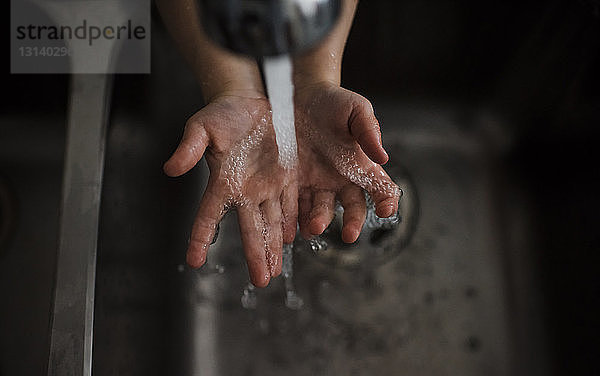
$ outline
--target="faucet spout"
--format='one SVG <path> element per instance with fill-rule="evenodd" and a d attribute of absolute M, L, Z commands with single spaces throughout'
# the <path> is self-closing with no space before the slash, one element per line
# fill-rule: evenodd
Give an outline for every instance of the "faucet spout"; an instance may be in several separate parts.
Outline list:
<path fill-rule="evenodd" d="M 222 46 L 236 52 L 256 57 L 273 56 L 300 53 L 314 46 L 330 32 L 339 17 L 341 6 L 341 0 L 199 0 L 202 23 L 209 37 Z"/>

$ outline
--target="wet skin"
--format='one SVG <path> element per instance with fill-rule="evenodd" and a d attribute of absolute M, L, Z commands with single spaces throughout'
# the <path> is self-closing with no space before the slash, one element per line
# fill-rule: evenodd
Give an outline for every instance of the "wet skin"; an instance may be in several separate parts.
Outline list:
<path fill-rule="evenodd" d="M 247 97 L 235 95 L 226 95 L 218 97 L 188 120 L 181 143 L 173 155 L 164 165 L 165 172 L 170 176 L 179 176 L 190 170 L 205 156 L 210 170 L 210 177 L 193 225 L 187 255 L 187 263 L 197 269 L 205 263 L 209 246 L 214 236 L 216 227 L 228 208 L 236 208 L 245 255 L 252 283 L 260 288 L 268 285 L 270 278 L 281 274 L 282 244 L 291 243 L 295 237 L 297 217 L 297 191 L 295 169 L 287 170 L 280 166 L 274 132 L 271 122 L 270 103 L 263 97 Z"/>
<path fill-rule="evenodd" d="M 329 83 L 320 83 L 297 90 L 295 94 L 295 108 L 296 126 L 299 160 L 299 219 L 300 231 L 305 238 L 321 234 L 333 220 L 336 198 L 344 208 L 342 236 L 343 241 L 349 243 L 356 241 L 360 234 L 366 215 L 366 206 L 363 189 L 370 194 L 376 205 L 376 214 L 381 217 L 389 217 L 397 211 L 401 191 L 393 182 L 380 165 L 388 162 L 388 156 L 382 145 L 379 123 L 375 117 L 372 106 L 368 100 L 358 94 Z"/>
<path fill-rule="evenodd" d="M 191 267 L 199 268 L 206 262 L 207 252 L 217 225 L 228 208 L 236 208 L 246 258 L 252 283 L 260 288 L 268 285 L 270 278 L 281 274 L 282 245 L 294 241 L 297 221 L 304 238 L 321 234 L 333 218 L 336 198 L 344 208 L 342 237 L 345 242 L 354 242 L 360 234 L 366 213 L 363 189 L 370 193 L 376 204 L 376 213 L 381 217 L 388 217 L 397 211 L 400 191 L 378 163 L 387 163 L 388 157 L 382 146 L 379 126 L 369 102 L 359 95 L 331 84 L 317 84 L 295 91 L 296 130 L 298 147 L 298 167 L 290 170 L 280 166 L 268 99 L 262 95 L 232 94 L 219 96 L 188 120 L 181 143 L 173 155 L 163 166 L 168 176 L 179 176 L 191 170 L 205 154 L 210 171 L 210 177 L 193 226 L 186 260 Z"/>

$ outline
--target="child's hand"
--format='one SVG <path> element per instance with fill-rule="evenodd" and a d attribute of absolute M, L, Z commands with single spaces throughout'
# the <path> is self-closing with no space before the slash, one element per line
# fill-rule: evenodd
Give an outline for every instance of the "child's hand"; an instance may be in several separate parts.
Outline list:
<path fill-rule="evenodd" d="M 213 238 L 216 227 L 228 208 L 236 208 L 247 262 L 251 280 L 257 287 L 267 286 L 271 278 L 281 274 L 282 245 L 293 241 L 296 232 L 297 212 L 297 179 L 295 170 L 287 170 L 279 165 L 277 148 L 271 118 L 269 101 L 261 95 L 250 96 L 246 93 L 241 96 L 237 95 L 220 96 L 189 119 L 180 145 L 163 167 L 168 176 L 179 176 L 192 169 L 205 153 L 210 171 L 210 178 L 194 223 L 187 255 L 188 265 L 198 268 L 205 263 L 209 246 Z"/>
<path fill-rule="evenodd" d="M 389 159 L 382 146 L 379 126 L 370 103 L 360 95 L 332 84 L 322 83 L 298 89 L 295 96 L 296 116 L 296 128 L 299 158 L 299 183 L 300 187 L 299 214 L 300 230 L 304 237 L 321 234 L 333 219 L 336 196 L 344 208 L 342 239 L 346 242 L 354 242 L 360 234 L 366 215 L 366 207 L 363 189 L 370 194 L 376 205 L 376 214 L 381 217 L 389 217 L 397 211 L 401 191 L 378 163 L 385 163 Z"/>

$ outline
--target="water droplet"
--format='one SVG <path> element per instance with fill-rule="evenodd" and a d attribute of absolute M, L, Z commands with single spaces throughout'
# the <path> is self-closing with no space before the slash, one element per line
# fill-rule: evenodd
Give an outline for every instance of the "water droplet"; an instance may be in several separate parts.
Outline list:
<path fill-rule="evenodd" d="M 327 242 L 322 238 L 318 236 L 316 236 L 309 240 L 309 245 L 311 249 L 314 253 L 317 253 L 325 250 L 329 247 L 328 246 Z"/>
<path fill-rule="evenodd" d="M 246 309 L 256 309 L 257 305 L 257 298 L 255 288 L 252 284 L 249 283 L 245 288 L 242 295 L 241 300 L 242 307 Z"/>
<path fill-rule="evenodd" d="M 302 308 L 304 304 L 303 299 L 299 297 L 295 291 L 288 291 L 287 290 L 285 303 L 287 308 L 294 310 L 298 310 Z"/>

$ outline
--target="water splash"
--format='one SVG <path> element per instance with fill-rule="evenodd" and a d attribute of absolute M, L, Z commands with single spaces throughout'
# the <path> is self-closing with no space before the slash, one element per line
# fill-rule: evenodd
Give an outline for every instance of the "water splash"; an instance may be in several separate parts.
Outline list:
<path fill-rule="evenodd" d="M 398 226 L 401 221 L 401 217 L 398 209 L 392 216 L 386 218 L 382 218 L 377 216 L 375 203 L 369 194 L 365 192 L 365 196 L 367 209 L 367 213 L 364 226 L 368 229 L 382 229 L 387 230 L 392 229 Z"/>
<path fill-rule="evenodd" d="M 311 145 L 313 151 L 317 152 L 323 160 L 328 162 L 341 176 L 370 193 L 379 193 L 389 197 L 395 197 L 400 198 L 402 193 L 399 187 L 392 181 L 387 176 L 384 170 L 375 168 L 377 165 L 369 160 L 360 149 L 356 143 L 348 144 L 340 144 L 332 142 L 332 138 L 337 137 L 336 133 L 326 132 L 322 129 L 319 129 L 309 120 L 300 117 L 298 127 L 299 135 L 304 143 Z M 321 99 L 316 96 L 308 108 L 317 108 Z M 310 119 L 310 115 L 306 118 Z"/>
<path fill-rule="evenodd" d="M 248 203 L 248 199 L 243 194 L 243 184 L 247 178 L 247 174 L 248 166 L 251 160 L 251 155 L 256 152 L 258 148 L 263 147 L 263 141 L 267 132 L 268 122 L 267 118 L 263 116 L 257 126 L 253 129 L 242 139 L 233 148 L 225 161 L 221 170 L 226 182 L 228 191 L 228 206 L 243 206 Z M 224 212 L 228 211 L 228 207 L 224 207 Z"/>
<path fill-rule="evenodd" d="M 257 305 L 257 297 L 255 289 L 256 289 L 255 286 L 250 283 L 248 283 L 243 292 L 243 294 L 241 298 L 241 303 L 244 309 L 256 309 Z"/>
<path fill-rule="evenodd" d="M 283 248 L 283 255 L 282 272 L 285 282 L 286 295 L 285 300 L 286 307 L 290 309 L 295 310 L 301 309 L 304 303 L 302 299 L 298 295 L 295 289 L 293 282 L 293 244 L 286 244 Z"/>
<path fill-rule="evenodd" d="M 315 236 L 308 241 L 310 249 L 315 253 L 318 253 L 327 249 L 328 245 L 326 241 L 320 236 Z"/>
<path fill-rule="evenodd" d="M 293 99 L 294 89 L 292 79 L 292 63 L 289 55 L 277 57 L 269 57 L 265 59 L 264 64 L 265 82 L 272 111 L 272 120 L 278 151 L 278 162 L 284 169 L 294 169 L 297 164 L 297 150 L 296 133 L 294 121 L 294 103 Z M 292 279 L 293 273 L 292 245 L 284 245 L 282 272 L 285 280 L 286 296 L 286 306 L 291 309 L 300 309 L 304 302 L 296 294 Z M 275 252 L 269 248 L 269 236 L 265 220 L 262 218 L 264 226 L 262 230 L 268 269 L 272 276 L 278 261 Z M 241 300 L 242 306 L 247 309 L 255 309 L 257 304 L 257 295 L 253 284 L 248 284 L 245 288 Z M 243 171 L 244 166 L 247 156 L 242 153 L 236 153 L 237 157 L 230 160 L 228 165 L 232 171 Z M 237 199 L 243 200 L 240 189 L 235 184 L 241 179 L 234 172 L 233 176 L 228 177 L 228 183 L 233 193 L 239 193 Z M 260 130 L 258 134 L 249 136 L 247 144 L 241 150 L 249 150 L 264 133 Z"/>

